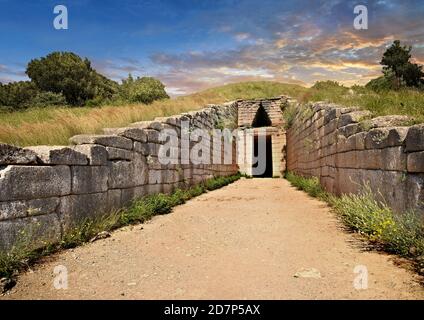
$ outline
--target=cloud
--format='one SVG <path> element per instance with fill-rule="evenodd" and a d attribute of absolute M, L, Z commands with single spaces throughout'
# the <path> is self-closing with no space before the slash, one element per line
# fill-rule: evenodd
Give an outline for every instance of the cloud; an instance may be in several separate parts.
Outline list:
<path fill-rule="evenodd" d="M 380 61 L 383 52 L 396 38 L 414 46 L 413 54 L 417 62 L 424 62 L 424 21 L 422 17 L 423 6 L 414 1 L 409 1 L 406 7 L 387 0 L 369 4 L 370 20 L 368 30 L 354 30 L 353 25 L 355 1 L 315 1 L 308 7 L 296 6 L 284 14 L 278 14 L 277 10 L 264 21 L 251 16 L 241 17 L 229 28 L 227 21 L 221 21 L 221 32 L 230 34 L 236 40 L 233 48 L 218 50 L 204 50 L 194 54 L 190 51 L 175 53 L 157 52 L 149 57 L 154 65 L 159 65 L 168 71 L 158 74 L 166 84 L 174 88 L 180 88 L 182 92 L 190 92 L 216 85 L 243 80 L 275 80 L 295 82 L 311 85 L 317 80 L 328 79 L 336 80 L 348 85 L 357 84 L 364 84 L 381 73 Z M 251 17 L 253 26 L 239 23 Z M 257 16 L 261 17 L 262 13 L 258 11 Z"/>
<path fill-rule="evenodd" d="M 134 76 L 141 76 L 145 71 L 145 70 L 140 61 L 136 59 L 125 57 L 120 57 L 122 58 L 111 60 L 93 60 L 92 63 L 93 67 L 100 73 L 116 81 L 119 81 L 127 77 L 130 73 Z"/>

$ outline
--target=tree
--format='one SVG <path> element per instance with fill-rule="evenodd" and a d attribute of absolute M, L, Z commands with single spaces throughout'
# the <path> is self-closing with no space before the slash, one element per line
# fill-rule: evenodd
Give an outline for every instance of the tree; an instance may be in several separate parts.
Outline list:
<path fill-rule="evenodd" d="M 29 81 L 21 81 L 17 82 L 13 82 L 6 84 L 0 84 L 0 105 L 4 107 L 8 107 L 12 109 L 22 109 L 28 107 L 31 103 L 32 99 L 36 97 L 39 91 L 35 84 Z"/>
<path fill-rule="evenodd" d="M 34 59 L 30 61 L 27 67 L 26 73 L 41 91 L 49 91 L 55 93 L 60 93 L 64 95 L 68 103 L 72 105 L 83 105 L 87 100 L 92 99 L 99 95 L 104 96 L 110 96 L 117 92 L 117 84 L 110 80 L 100 75 L 91 67 L 91 63 L 87 58 L 82 59 L 77 55 L 71 52 L 53 52 L 39 59 Z"/>
<path fill-rule="evenodd" d="M 410 62 L 412 46 L 402 46 L 399 40 L 395 40 L 393 44 L 384 52 L 382 59 L 380 63 L 383 65 L 383 72 L 387 71 L 385 72 L 392 71 L 395 77 L 395 81 L 394 85 L 396 89 L 400 87 L 403 81 L 407 86 L 419 86 L 423 81 L 424 74 L 421 69 L 423 68 L 417 65 Z"/>
<path fill-rule="evenodd" d="M 154 78 L 150 77 L 137 77 L 135 80 L 130 73 L 127 79 L 122 80 L 120 91 L 121 97 L 125 100 L 131 102 L 139 102 L 147 104 L 151 103 L 156 100 L 165 99 L 169 98 L 165 90 L 165 86 L 158 80 Z"/>

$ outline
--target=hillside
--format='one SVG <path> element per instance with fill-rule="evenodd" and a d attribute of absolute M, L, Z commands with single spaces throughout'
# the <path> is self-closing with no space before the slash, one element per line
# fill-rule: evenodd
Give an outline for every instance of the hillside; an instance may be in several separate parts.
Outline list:
<path fill-rule="evenodd" d="M 246 82 L 226 85 L 210 89 L 197 93 L 167 100 L 157 101 L 149 105 L 137 104 L 116 106 L 61 108 L 50 109 L 46 108 L 28 109 L 28 110 L 9 113 L 0 113 L 0 142 L 22 146 L 39 145 L 66 145 L 70 136 L 85 133 L 100 133 L 105 127 L 121 127 L 136 121 L 151 120 L 156 117 L 172 115 L 202 108 L 206 104 L 220 103 L 238 99 L 250 99 L 277 96 L 283 94 L 296 98 L 301 102 L 318 101 L 324 100 L 349 106 L 358 106 L 372 111 L 373 115 L 401 114 L 414 116 L 414 122 L 424 122 L 424 95 L 423 91 L 410 90 L 388 91 L 377 93 L 363 87 L 356 86 L 350 89 L 331 82 L 325 82 L 310 88 L 303 87 L 298 85 L 262 81 L 260 82 Z"/>
<path fill-rule="evenodd" d="M 148 105 L 136 104 L 118 106 L 59 108 L 52 109 L 46 108 L 39 108 L 0 114 L 0 142 L 22 146 L 39 145 L 67 145 L 70 137 L 77 134 L 90 133 L 101 133 L 103 128 L 112 127 L 122 127 L 130 123 L 138 121 L 151 120 L 156 117 L 172 115 L 203 108 L 207 104 L 219 103 L 239 99 L 248 99 L 277 96 L 282 94 L 297 95 L 307 89 L 299 86 L 273 82 L 245 82 L 217 87 L 186 96 L 166 100 L 158 101 Z"/>

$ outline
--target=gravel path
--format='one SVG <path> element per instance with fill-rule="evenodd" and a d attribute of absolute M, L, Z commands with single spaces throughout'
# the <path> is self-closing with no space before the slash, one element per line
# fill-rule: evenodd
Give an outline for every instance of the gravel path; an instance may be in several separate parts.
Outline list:
<path fill-rule="evenodd" d="M 219 190 L 202 195 L 177 208 L 169 215 L 155 217 L 149 223 L 121 229 L 113 233 L 112 237 L 54 255 L 19 277 L 17 286 L 2 298 L 13 299 L 182 299 L 424 299 L 424 290 L 418 283 L 419 278 L 407 269 L 408 264 L 394 256 L 364 250 L 363 245 L 355 235 L 347 233 L 325 204 L 291 187 L 287 181 L 282 179 L 242 179 L 237 182 Z M 59 265 L 66 267 L 68 274 L 68 289 L 55 289 L 54 284 L 55 277 L 54 268 Z M 366 267 L 368 278 L 368 288 L 360 290 L 354 288 L 354 281 L 359 275 L 354 272 L 354 268 L 361 265 Z M 366 285 L 365 278 L 361 276 L 362 286 Z M 365 267 L 357 267 L 363 272 Z"/>

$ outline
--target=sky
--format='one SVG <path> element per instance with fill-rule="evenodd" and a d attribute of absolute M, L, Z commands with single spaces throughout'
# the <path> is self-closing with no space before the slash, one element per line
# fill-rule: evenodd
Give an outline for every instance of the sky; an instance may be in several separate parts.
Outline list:
<path fill-rule="evenodd" d="M 53 51 L 71 51 L 90 60 L 97 71 L 112 79 L 119 81 L 130 73 L 134 76 L 155 76 L 164 83 L 169 94 L 174 95 L 186 94 L 219 85 L 235 82 L 253 80 L 267 80 L 301 84 L 308 86 L 319 80 L 336 80 L 346 85 L 363 84 L 381 74 L 380 60 L 385 49 L 396 39 L 413 46 L 412 54 L 417 63 L 424 64 L 424 0 L 371 0 L 367 1 L 345 0 L 140 0 L 0 0 L 0 82 L 26 80 L 25 69 L 31 59 L 42 57 Z M 68 30 L 56 30 L 53 25 L 54 15 L 53 8 L 57 5 L 65 5 L 68 10 Z M 354 28 L 354 8 L 358 5 L 365 5 L 368 10 L 368 30 L 358 30 Z"/>

